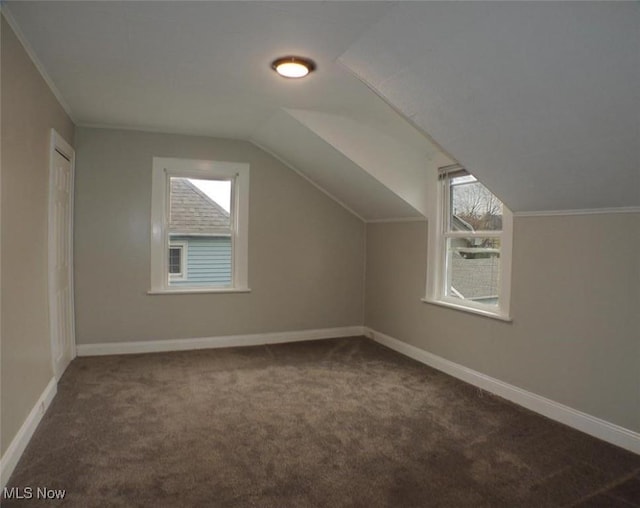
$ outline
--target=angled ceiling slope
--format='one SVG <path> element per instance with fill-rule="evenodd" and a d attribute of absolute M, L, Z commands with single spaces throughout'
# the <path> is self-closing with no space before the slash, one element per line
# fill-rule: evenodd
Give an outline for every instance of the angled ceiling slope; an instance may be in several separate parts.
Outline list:
<path fill-rule="evenodd" d="M 97 126 L 248 139 L 284 161 L 364 220 L 384 220 L 422 218 L 426 208 L 425 173 L 442 159 L 438 149 L 336 60 L 361 34 L 395 7 L 393 2 L 142 2 L 8 1 L 10 16 L 69 108 L 76 123 L 82 126 Z M 272 58 L 293 53 L 313 57 L 319 69 L 305 80 L 283 80 L 269 69 Z"/>
<path fill-rule="evenodd" d="M 282 110 L 277 113 L 256 132 L 251 139 L 255 144 L 273 154 L 323 190 L 364 221 L 421 218 L 421 213 L 371 175 L 286 111 Z"/>
<path fill-rule="evenodd" d="M 636 2 L 401 2 L 368 30 L 339 58 L 341 62 L 489 186 L 515 212 L 640 207 L 640 3 Z"/>
<path fill-rule="evenodd" d="M 389 114 L 389 121 L 385 125 L 347 116 L 306 110 L 286 110 L 289 114 L 335 149 L 372 176 L 424 215 L 429 214 L 428 199 L 429 171 L 435 172 L 437 167 L 452 163 L 449 158 L 397 114 Z"/>

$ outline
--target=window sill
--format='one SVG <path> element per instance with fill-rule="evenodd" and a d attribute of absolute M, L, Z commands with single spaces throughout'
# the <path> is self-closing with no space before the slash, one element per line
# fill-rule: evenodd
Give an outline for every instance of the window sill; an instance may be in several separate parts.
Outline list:
<path fill-rule="evenodd" d="M 444 301 L 427 298 L 421 298 L 422 302 L 447 308 L 462 311 L 473 314 L 509 323 L 513 323 L 513 319 L 510 316 L 496 313 L 480 309 L 477 309 Z"/>
<path fill-rule="evenodd" d="M 251 288 L 201 288 L 203 289 L 195 288 L 175 289 L 152 289 L 147 292 L 148 295 L 184 294 L 212 294 L 235 293 L 247 293 L 251 292 Z"/>

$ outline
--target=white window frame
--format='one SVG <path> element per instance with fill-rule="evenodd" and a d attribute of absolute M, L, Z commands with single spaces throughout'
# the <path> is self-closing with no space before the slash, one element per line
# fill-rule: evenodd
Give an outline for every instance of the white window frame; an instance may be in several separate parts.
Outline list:
<path fill-rule="evenodd" d="M 511 291 L 511 269 L 513 225 L 513 213 L 503 204 L 502 231 L 462 232 L 456 232 L 448 231 L 450 188 L 450 178 L 438 179 L 438 174 L 430 175 L 430 187 L 436 190 L 431 195 L 432 206 L 429 223 L 429 240 L 427 270 L 427 290 L 424 302 L 443 306 L 505 321 L 511 321 L 510 309 Z M 484 238 L 489 237 L 500 238 L 501 242 L 500 255 L 500 276 L 498 305 L 490 305 L 446 295 L 447 279 L 447 238 L 458 238 L 480 237 Z M 451 172 L 465 169 L 458 165 L 454 165 L 439 169 Z"/>
<path fill-rule="evenodd" d="M 188 279 L 187 267 L 188 249 L 188 243 L 185 241 L 174 241 L 169 238 L 169 243 L 168 250 L 175 248 L 180 248 L 181 252 L 180 257 L 180 273 L 174 274 L 168 273 L 170 281 L 184 281 Z M 169 268 L 167 262 L 167 271 Z"/>
<path fill-rule="evenodd" d="M 154 157 L 152 169 L 151 238 L 150 266 L 151 270 L 151 288 L 148 294 L 249 292 L 248 279 L 249 171 L 249 164 L 243 163 L 188 159 Z M 232 280 L 228 286 L 169 286 L 168 268 L 169 236 L 169 199 L 170 187 L 169 182 L 171 177 L 202 179 L 219 179 L 232 180 L 231 218 L 232 260 Z"/>

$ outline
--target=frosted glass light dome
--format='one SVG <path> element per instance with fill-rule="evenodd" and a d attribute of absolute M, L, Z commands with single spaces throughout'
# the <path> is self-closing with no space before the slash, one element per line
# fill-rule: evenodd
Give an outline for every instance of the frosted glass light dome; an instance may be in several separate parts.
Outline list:
<path fill-rule="evenodd" d="M 288 57 L 283 57 L 276 60 L 272 63 L 271 67 L 280 75 L 287 78 L 301 78 L 306 76 L 315 69 L 315 63 L 311 60 L 303 57 L 287 56 Z"/>

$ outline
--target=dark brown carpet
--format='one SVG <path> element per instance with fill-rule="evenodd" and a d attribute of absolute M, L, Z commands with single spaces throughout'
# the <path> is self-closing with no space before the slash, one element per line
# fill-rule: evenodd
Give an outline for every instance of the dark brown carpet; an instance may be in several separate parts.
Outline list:
<path fill-rule="evenodd" d="M 285 507 L 415 507 L 539 507 L 546 506 L 619 507 L 640 506 L 640 457 L 562 426 L 413 361 L 362 337 L 257 347 L 75 359 L 59 384 L 59 391 L 10 480 L 10 485 L 67 489 L 64 506 L 181 507 L 236 506 Z M 42 501 L 4 501 L 3 506 L 42 506 Z"/>

